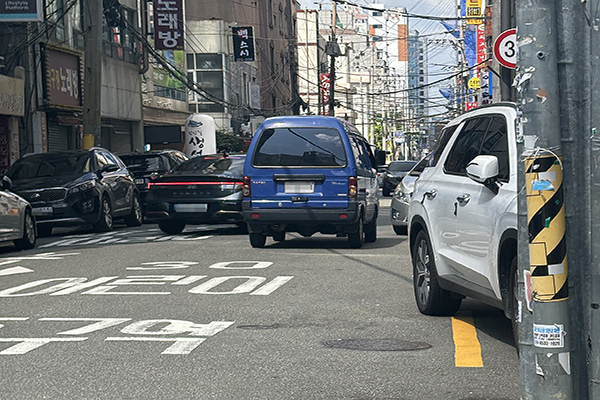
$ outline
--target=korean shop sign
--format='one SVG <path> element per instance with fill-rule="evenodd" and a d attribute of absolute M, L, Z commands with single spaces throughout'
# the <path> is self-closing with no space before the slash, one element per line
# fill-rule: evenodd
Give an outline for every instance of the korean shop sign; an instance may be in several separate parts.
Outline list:
<path fill-rule="evenodd" d="M 255 61 L 254 41 L 253 36 L 253 27 L 232 27 L 233 36 L 234 56 L 235 61 Z"/>
<path fill-rule="evenodd" d="M 182 0 L 153 0 L 154 12 L 154 32 L 155 48 L 158 50 L 180 50 L 184 49 L 183 15 L 183 5 Z"/>
<path fill-rule="evenodd" d="M 49 46 L 45 48 L 45 94 L 47 105 L 54 108 L 73 110 L 80 110 L 82 106 L 81 75 L 81 58 L 79 53 L 70 51 L 63 51 Z"/>

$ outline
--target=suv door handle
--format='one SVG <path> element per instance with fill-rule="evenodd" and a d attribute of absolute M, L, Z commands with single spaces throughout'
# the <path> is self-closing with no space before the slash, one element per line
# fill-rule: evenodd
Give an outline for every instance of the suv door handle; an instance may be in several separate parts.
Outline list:
<path fill-rule="evenodd" d="M 468 194 L 463 194 L 462 196 L 458 196 L 456 199 L 459 203 L 463 204 L 463 205 L 468 203 L 470 200 L 470 195 Z"/>
<path fill-rule="evenodd" d="M 437 190 L 435 189 L 431 189 L 433 190 L 427 191 L 423 195 L 429 199 L 432 199 L 436 197 L 437 195 Z"/>

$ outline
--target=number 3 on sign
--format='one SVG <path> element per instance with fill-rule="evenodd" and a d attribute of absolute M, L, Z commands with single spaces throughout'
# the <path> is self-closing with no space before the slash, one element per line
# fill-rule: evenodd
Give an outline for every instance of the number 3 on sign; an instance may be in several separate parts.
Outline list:
<path fill-rule="evenodd" d="M 516 29 L 512 28 L 503 32 L 494 40 L 493 50 L 494 56 L 498 63 L 506 68 L 515 69 L 517 60 L 517 40 Z"/>

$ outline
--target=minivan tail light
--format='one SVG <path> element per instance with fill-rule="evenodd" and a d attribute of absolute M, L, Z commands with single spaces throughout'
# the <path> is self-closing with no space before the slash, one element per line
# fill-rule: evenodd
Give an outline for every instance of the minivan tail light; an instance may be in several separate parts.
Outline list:
<path fill-rule="evenodd" d="M 349 197 L 353 198 L 357 197 L 358 191 L 358 185 L 357 178 L 355 177 L 349 177 L 348 180 L 348 193 Z"/>
<path fill-rule="evenodd" d="M 244 197 L 250 197 L 251 195 L 251 178 L 248 176 L 244 176 L 243 179 L 242 189 L 242 193 Z"/>

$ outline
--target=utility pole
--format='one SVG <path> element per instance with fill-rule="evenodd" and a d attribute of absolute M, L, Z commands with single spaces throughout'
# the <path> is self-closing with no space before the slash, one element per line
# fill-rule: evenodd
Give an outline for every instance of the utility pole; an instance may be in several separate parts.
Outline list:
<path fill-rule="evenodd" d="M 522 116 L 518 138 L 524 145 L 525 166 L 524 171 L 525 190 L 519 190 L 519 215 L 524 213 L 522 206 L 526 204 L 527 225 L 518 230 L 528 232 L 529 262 L 519 264 L 519 281 L 532 282 L 526 286 L 526 295 L 530 292 L 532 301 L 520 299 L 520 320 L 531 306 L 533 316 L 531 336 L 524 335 L 528 328 L 526 323 L 521 322 L 519 345 L 521 352 L 521 370 L 523 378 L 524 399 L 537 399 L 542 400 L 554 398 L 573 399 L 573 388 L 571 372 L 571 341 L 575 334 L 571 330 L 569 311 L 567 252 L 565 241 L 565 209 L 563 183 L 563 173 L 558 63 L 556 2 L 552 0 L 517 0 L 517 26 L 519 49 L 518 68 L 515 81 L 520 97 Z M 529 344 L 533 338 L 533 353 Z"/>
<path fill-rule="evenodd" d="M 88 148 L 101 145 L 101 88 L 102 66 L 102 30 L 103 0 L 88 0 L 85 4 L 87 9 L 85 13 L 85 57 L 83 113 L 84 135 L 84 148 Z"/>
<path fill-rule="evenodd" d="M 335 94 L 335 74 L 336 70 L 335 61 L 335 57 L 340 50 L 336 51 L 337 44 L 336 41 L 336 31 L 337 9 L 337 4 L 335 0 L 333 0 L 332 19 L 332 24 L 331 45 L 329 46 L 330 52 L 330 93 L 328 115 L 331 116 L 335 116 L 334 104 L 335 104 L 334 96 Z"/>

